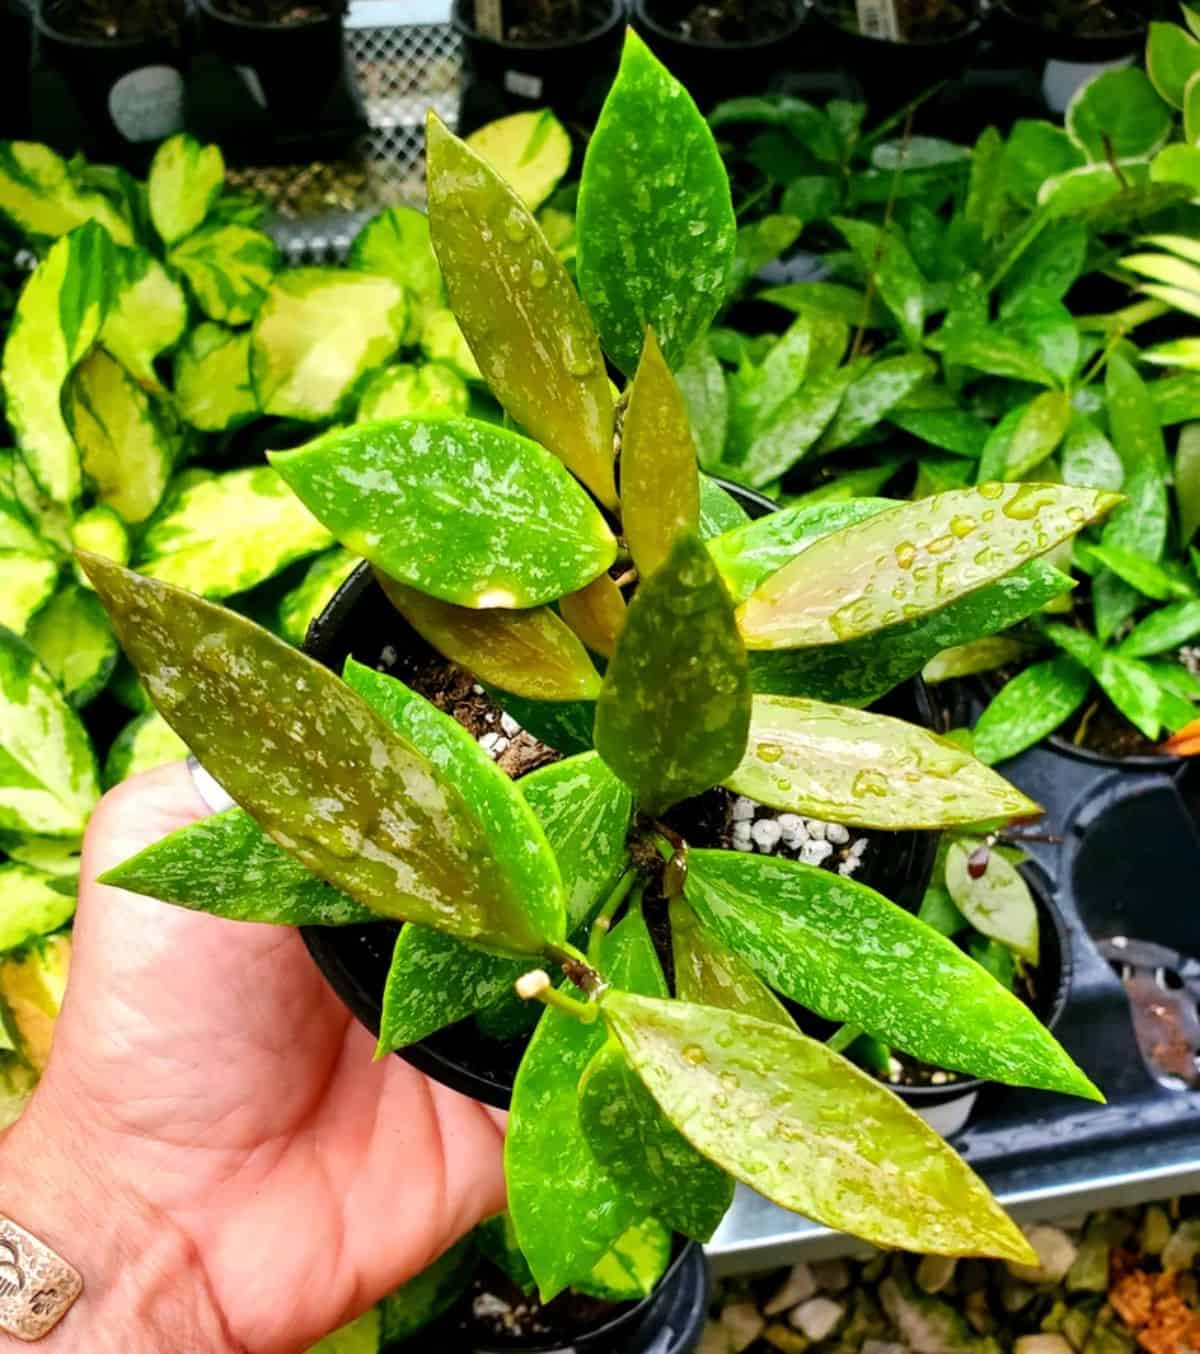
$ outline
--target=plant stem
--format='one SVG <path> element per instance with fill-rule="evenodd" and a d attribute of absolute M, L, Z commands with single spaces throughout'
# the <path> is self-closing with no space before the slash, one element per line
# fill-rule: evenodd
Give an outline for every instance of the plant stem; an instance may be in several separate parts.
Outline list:
<path fill-rule="evenodd" d="M 518 980 L 515 986 L 518 996 L 526 1000 L 539 1000 L 545 1005 L 561 1012 L 585 1024 L 595 1023 L 599 1013 L 597 1005 L 593 1002 L 581 1002 L 556 989 L 548 974 L 543 970 L 534 970 Z"/>
<path fill-rule="evenodd" d="M 616 886 L 603 903 L 593 922 L 589 936 L 587 959 L 592 968 L 599 968 L 600 947 L 611 926 L 612 918 L 630 892 L 639 877 L 636 868 L 629 868 L 624 873 Z"/>
<path fill-rule="evenodd" d="M 826 1041 L 826 1045 L 832 1052 L 841 1053 L 863 1035 L 864 1031 L 860 1028 L 851 1024 L 844 1024 Z"/>

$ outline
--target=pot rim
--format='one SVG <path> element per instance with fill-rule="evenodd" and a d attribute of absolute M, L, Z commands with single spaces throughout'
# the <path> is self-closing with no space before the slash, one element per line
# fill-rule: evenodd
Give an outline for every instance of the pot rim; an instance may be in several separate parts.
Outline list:
<path fill-rule="evenodd" d="M 1187 759 L 1168 753 L 1142 753 L 1119 757 L 1076 744 L 1062 734 L 1057 732 L 1048 736 L 1045 743 L 1053 750 L 1074 760 L 1119 770 L 1138 771 L 1176 771 L 1184 765 Z"/>
<path fill-rule="evenodd" d="M 207 17 L 219 23 L 255 34 L 309 32 L 322 27 L 334 27 L 341 29 L 344 24 L 344 12 L 339 11 L 325 16 L 318 16 L 295 23 L 270 22 L 244 19 L 224 12 L 215 7 L 213 0 L 195 0 L 198 9 Z"/>
<path fill-rule="evenodd" d="M 865 34 L 848 32 L 827 13 L 828 0 L 809 0 L 811 14 L 817 21 L 849 41 L 864 44 L 878 52 L 891 51 L 897 48 L 910 51 L 931 52 L 947 50 L 980 36 L 989 18 L 989 12 L 979 0 L 973 0 L 974 14 L 961 29 L 949 36 L 922 40 L 898 42 Z"/>
<path fill-rule="evenodd" d="M 1122 43 L 1144 37 L 1151 20 L 1148 10 L 1142 10 L 1139 25 L 1119 33 L 1101 34 L 1054 33 L 1031 16 L 1021 13 L 1013 8 L 1010 0 L 991 0 L 1004 18 L 1041 35 L 1080 45 L 1091 43 L 1102 44 Z"/>
<path fill-rule="evenodd" d="M 174 50 L 178 47 L 178 41 L 167 34 L 156 34 L 133 37 L 116 37 L 110 38 L 92 37 L 67 33 L 55 27 L 44 17 L 42 4 L 38 3 L 33 10 L 31 15 L 34 27 L 39 35 L 50 38 L 64 45 L 92 51 L 128 51 L 141 47 Z"/>
<path fill-rule="evenodd" d="M 454 0 L 451 13 L 451 27 L 464 40 L 497 51 L 533 54 L 563 52 L 575 50 L 595 40 L 603 38 L 627 20 L 623 0 L 606 0 L 610 12 L 607 18 L 589 31 L 573 39 L 547 42 L 507 41 L 482 34 L 462 16 L 463 0 Z"/>
<path fill-rule="evenodd" d="M 793 16 L 790 24 L 772 35 L 748 40 L 727 42 L 703 40 L 686 36 L 665 27 L 648 12 L 649 0 L 634 0 L 632 18 L 662 41 L 693 51 L 710 53 L 753 54 L 790 39 L 802 28 L 807 19 L 808 0 L 790 0 Z"/>

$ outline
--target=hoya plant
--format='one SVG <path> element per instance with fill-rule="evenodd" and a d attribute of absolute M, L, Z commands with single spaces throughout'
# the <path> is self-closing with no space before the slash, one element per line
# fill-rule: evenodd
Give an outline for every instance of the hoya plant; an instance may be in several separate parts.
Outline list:
<path fill-rule="evenodd" d="M 1003 823 L 1037 807 L 953 742 L 866 708 L 948 645 L 992 632 L 1065 590 L 1067 581 L 1041 559 L 1120 501 L 1108 491 L 1033 483 L 988 483 L 877 511 L 852 504 L 744 520 L 721 489 L 700 476 L 687 408 L 675 377 L 725 301 L 736 237 L 728 180 L 708 128 L 685 92 L 633 34 L 586 156 L 578 200 L 577 288 L 517 191 L 431 114 L 428 129 L 429 229 L 454 316 L 507 421 L 421 415 L 342 426 L 269 460 L 314 518 L 372 571 L 399 614 L 391 644 L 414 632 L 568 755 L 514 783 L 467 730 L 399 679 L 352 660 L 339 675 L 232 610 L 93 554 L 81 559 L 156 707 L 239 806 L 175 834 L 111 872 L 107 882 L 231 918 L 292 925 L 402 921 L 387 986 L 379 1052 L 401 1049 L 462 1018 L 521 999 L 541 1011 L 514 1083 L 505 1161 L 513 1232 L 543 1299 L 585 1281 L 616 1241 L 645 1220 L 692 1238 L 710 1237 L 741 1179 L 780 1205 L 888 1247 L 1029 1259 L 1028 1245 L 962 1160 L 892 1094 L 796 1024 L 808 1010 L 938 1065 L 1003 1082 L 1097 1098 L 1099 1094 L 1028 1008 L 950 940 L 860 882 L 786 858 L 726 849 L 703 829 L 705 797 L 731 792 L 783 811 L 883 831 Z"/>

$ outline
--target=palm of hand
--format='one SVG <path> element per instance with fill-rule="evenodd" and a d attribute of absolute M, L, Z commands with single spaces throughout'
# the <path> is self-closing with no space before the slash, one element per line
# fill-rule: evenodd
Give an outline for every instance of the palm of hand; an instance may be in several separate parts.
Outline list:
<path fill-rule="evenodd" d="M 322 1336 L 421 1269 L 479 1219 L 502 1208 L 501 1126 L 493 1114 L 426 1079 L 396 1058 L 372 1062 L 372 1042 L 328 989 L 294 931 L 220 921 L 98 885 L 82 889 L 71 983 L 43 1093 L 63 1099 L 104 1169 L 187 1237 L 233 1339 L 259 1354 L 287 1354 Z M 94 817 L 83 856 L 85 881 L 205 811 L 181 765 L 140 777 L 105 800 Z"/>

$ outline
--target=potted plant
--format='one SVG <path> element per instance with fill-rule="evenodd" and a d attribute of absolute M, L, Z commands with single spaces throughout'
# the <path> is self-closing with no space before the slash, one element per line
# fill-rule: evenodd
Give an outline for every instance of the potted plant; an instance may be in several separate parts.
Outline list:
<path fill-rule="evenodd" d="M 806 18 L 805 6 L 795 0 L 635 0 L 632 19 L 651 47 L 688 90 L 702 109 L 707 110 L 724 98 L 763 93 L 794 63 L 797 37 Z"/>
<path fill-rule="evenodd" d="M 505 1164 L 517 1241 L 544 1301 L 586 1278 L 619 1237 L 649 1215 L 683 1237 L 708 1238 L 728 1206 L 735 1177 L 784 1206 L 887 1246 L 1029 1258 L 1030 1248 L 966 1166 L 914 1113 L 826 1045 L 800 1034 L 771 991 L 956 1071 L 1092 1097 L 1098 1094 L 1027 1008 L 944 937 L 851 876 L 778 856 L 722 848 L 709 814 L 725 789 L 780 811 L 887 831 L 1009 820 L 1036 807 L 953 743 L 889 717 L 800 695 L 755 695 L 748 650 L 776 659 L 773 682 L 815 650 L 843 668 L 869 643 L 878 663 L 890 644 L 957 605 L 993 602 L 1006 577 L 1116 505 L 1113 494 L 1046 484 L 980 484 L 839 527 L 781 513 L 700 540 L 706 517 L 690 427 L 674 374 L 720 308 L 734 249 L 733 207 L 715 143 L 694 104 L 633 33 L 587 153 L 578 200 L 578 292 L 516 191 L 432 115 L 428 127 L 430 231 L 456 318 L 492 391 L 524 433 L 458 416 L 405 418 L 339 429 L 271 459 L 292 490 L 343 544 L 367 560 L 393 606 L 436 650 L 524 709 L 589 714 L 592 748 L 513 781 L 480 739 L 402 679 L 352 661 L 341 677 L 232 611 L 91 554 L 81 560 L 158 709 L 240 806 L 174 834 L 105 877 L 111 883 L 227 916 L 296 926 L 402 922 L 388 979 L 380 1049 L 402 1048 L 426 1030 L 516 999 L 542 1007 L 513 1086 Z M 631 379 L 617 408 L 604 357 Z"/>
<path fill-rule="evenodd" d="M 32 125 L 34 135 L 69 154 L 78 151 L 140 170 L 146 167 L 157 143 L 181 129 L 183 118 L 184 83 L 181 52 L 183 0 L 135 0 L 134 4 L 107 0 L 40 0 L 36 12 L 35 61 L 32 80 Z"/>
<path fill-rule="evenodd" d="M 463 44 L 464 82 L 458 125 L 464 135 L 505 116 L 550 107 L 567 126 L 591 128 L 618 63 L 625 8 L 623 0 L 454 0 L 452 23 Z"/>
<path fill-rule="evenodd" d="M 347 61 L 344 30 L 345 0 L 196 0 L 196 45 L 188 84 L 187 115 L 189 129 L 206 140 L 218 141 L 232 163 L 285 163 L 334 158 L 351 150 L 367 124 Z"/>

